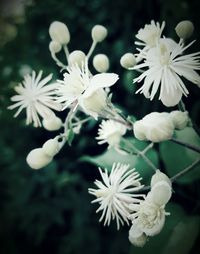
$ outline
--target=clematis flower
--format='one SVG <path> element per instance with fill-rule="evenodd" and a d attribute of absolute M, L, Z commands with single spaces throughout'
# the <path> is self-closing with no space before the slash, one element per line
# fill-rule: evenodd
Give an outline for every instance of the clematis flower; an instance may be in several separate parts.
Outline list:
<path fill-rule="evenodd" d="M 129 205 L 131 204 L 140 203 L 139 197 L 144 197 L 140 194 L 134 194 L 134 192 L 139 190 L 143 187 L 140 182 L 141 179 L 135 169 L 130 169 L 129 170 L 130 166 L 126 164 L 114 163 L 110 175 L 107 170 L 108 169 L 102 170 L 100 167 L 99 170 L 103 181 L 96 180 L 95 185 L 99 188 L 97 189 L 90 188 L 89 193 L 97 197 L 92 203 L 99 203 L 100 207 L 97 209 L 97 213 L 101 211 L 103 212 L 99 221 L 102 221 L 104 218 L 104 225 L 110 225 L 111 219 L 116 219 L 118 229 L 120 228 L 120 224 L 124 224 L 125 221 L 128 225 L 129 223 L 128 219 L 129 219 L 130 212 Z"/>
<path fill-rule="evenodd" d="M 99 139 L 98 144 L 103 144 L 108 143 L 110 149 L 112 147 L 117 147 L 120 141 L 120 139 L 126 132 L 126 127 L 120 123 L 117 122 L 112 120 L 103 120 L 99 126 L 98 132 L 98 136 L 96 138 L 98 141 Z"/>
<path fill-rule="evenodd" d="M 80 105 L 86 112 L 96 118 L 98 113 L 94 108 L 94 113 L 92 110 L 92 105 L 95 105 L 95 100 L 99 104 L 103 104 L 98 107 L 98 105 L 95 107 L 102 110 L 103 107 L 106 106 L 105 93 L 104 89 L 102 92 L 103 88 L 109 87 L 116 83 L 118 79 L 118 75 L 113 73 L 103 73 L 92 76 L 89 70 L 87 61 L 85 61 L 81 68 L 78 65 L 74 65 L 67 68 L 67 71 L 64 75 L 64 80 L 58 80 L 59 85 L 58 86 L 58 102 L 63 104 L 63 109 L 69 107 L 72 103 L 76 103 L 76 106 Z M 87 101 L 88 99 L 89 105 L 88 105 Z M 96 96 L 99 95 L 99 98 Z"/>
<path fill-rule="evenodd" d="M 15 113 L 14 117 L 17 117 L 24 108 L 26 111 L 26 124 L 33 123 L 35 127 L 41 126 L 41 122 L 39 116 L 40 116 L 44 119 L 49 119 L 55 116 L 54 112 L 50 109 L 58 110 L 57 111 L 61 110 L 61 105 L 55 101 L 54 97 L 55 93 L 55 88 L 56 88 L 55 84 L 51 84 L 47 85 L 47 84 L 52 78 L 52 73 L 43 79 L 41 79 L 42 75 L 42 70 L 36 77 L 36 73 L 34 70 L 31 75 L 27 74 L 24 78 L 23 82 L 16 86 L 15 91 L 19 94 L 11 97 L 11 101 L 15 102 L 14 104 L 8 107 L 8 109 L 13 109 L 18 108 L 17 112 Z"/>
<path fill-rule="evenodd" d="M 182 95 L 187 96 L 189 92 L 181 78 L 182 77 L 195 84 L 200 88 L 200 75 L 195 71 L 200 69 L 200 52 L 189 54 L 183 55 L 184 51 L 194 43 L 192 42 L 186 47 L 181 39 L 178 44 L 171 39 L 165 38 L 164 39 L 160 39 L 156 46 L 151 48 L 147 51 L 142 51 L 140 55 L 143 58 L 144 62 L 133 67 L 135 70 L 143 68 L 148 68 L 140 76 L 134 79 L 133 83 L 144 81 L 144 83 L 141 88 L 136 91 L 136 93 L 143 93 L 147 99 L 148 98 L 152 101 L 156 93 L 160 90 L 159 100 L 161 100 L 164 105 L 168 107 L 177 105 L 181 99 Z"/>

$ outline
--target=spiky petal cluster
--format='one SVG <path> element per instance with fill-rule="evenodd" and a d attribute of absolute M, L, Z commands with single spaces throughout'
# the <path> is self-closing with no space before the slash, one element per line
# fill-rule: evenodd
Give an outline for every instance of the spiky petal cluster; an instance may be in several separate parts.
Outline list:
<path fill-rule="evenodd" d="M 139 77 L 135 78 L 133 82 L 139 82 L 144 81 L 143 85 L 136 93 L 140 92 L 144 94 L 146 98 L 153 99 L 156 94 L 159 89 L 160 91 L 159 98 L 165 106 L 176 106 L 181 99 L 183 95 L 187 96 L 189 92 L 181 78 L 182 76 L 189 81 L 200 86 L 200 75 L 196 71 L 200 69 L 200 52 L 189 54 L 184 55 L 184 51 L 190 47 L 194 43 L 192 42 L 186 46 L 182 40 L 178 43 L 169 38 L 162 38 L 158 39 L 154 46 L 148 48 L 140 49 L 138 56 L 145 61 L 131 68 L 136 70 L 138 69 L 147 68 Z"/>
<path fill-rule="evenodd" d="M 47 84 L 52 78 L 52 73 L 43 79 L 41 79 L 42 75 L 42 70 L 36 77 L 36 73 L 34 70 L 31 75 L 27 74 L 24 79 L 19 85 L 15 87 L 15 91 L 19 94 L 11 97 L 11 101 L 15 103 L 7 108 L 12 109 L 18 108 L 17 112 L 15 113 L 14 117 L 17 117 L 24 108 L 26 111 L 26 124 L 33 123 L 35 127 L 41 126 L 41 122 L 39 116 L 40 116 L 44 119 L 50 118 L 56 115 L 54 113 L 51 109 L 58 110 L 62 109 L 59 103 L 55 102 L 54 98 L 55 92 L 55 88 L 56 88 L 55 84 L 51 84 L 47 85 Z"/>
<path fill-rule="evenodd" d="M 89 193 L 97 197 L 92 203 L 99 203 L 100 207 L 97 209 L 97 213 L 103 211 L 99 221 L 102 221 L 104 218 L 104 225 L 110 225 L 111 220 L 116 219 L 118 229 L 120 228 L 120 224 L 124 224 L 125 221 L 128 225 L 129 223 L 128 218 L 129 220 L 130 213 L 129 204 L 135 204 L 140 202 L 139 198 L 144 196 L 139 194 L 133 194 L 137 191 L 143 187 L 140 182 L 141 179 L 135 169 L 130 169 L 130 166 L 126 164 L 114 163 L 111 170 L 110 175 L 106 169 L 102 170 L 100 167 L 99 170 L 103 181 L 96 180 L 95 185 L 99 188 L 97 189 L 90 188 Z"/>
<path fill-rule="evenodd" d="M 120 141 L 120 139 L 126 132 L 126 127 L 120 123 L 117 122 L 112 120 L 103 120 L 100 125 L 98 131 L 98 135 L 96 138 L 98 141 L 99 139 L 98 144 L 102 144 L 107 143 L 109 144 L 109 148 L 112 147 L 117 147 Z"/>

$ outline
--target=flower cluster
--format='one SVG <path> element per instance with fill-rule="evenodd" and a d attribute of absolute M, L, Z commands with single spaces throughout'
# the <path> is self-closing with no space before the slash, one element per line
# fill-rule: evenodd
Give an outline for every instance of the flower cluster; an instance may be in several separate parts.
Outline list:
<path fill-rule="evenodd" d="M 96 197 L 91 203 L 98 203 L 99 207 L 96 212 L 101 212 L 100 221 L 104 221 L 104 225 L 110 225 L 111 220 L 116 220 L 118 230 L 123 225 L 132 223 L 129 233 L 129 239 L 132 244 L 139 247 L 143 247 L 148 238 L 158 234 L 164 226 L 167 213 L 164 208 L 172 196 L 172 187 L 171 180 L 163 173 L 158 170 L 156 165 L 146 156 L 146 152 L 153 147 L 153 143 L 170 140 L 180 144 L 181 142 L 173 138 L 174 130 L 181 130 L 192 123 L 182 101 L 179 106 L 183 111 L 175 110 L 169 113 L 165 112 L 153 112 L 136 121 L 134 116 L 124 116 L 123 112 L 113 105 L 111 98 L 110 88 L 115 85 L 119 78 L 117 74 L 107 72 L 110 66 L 109 59 L 105 54 L 98 54 L 93 57 L 92 64 L 97 73 L 93 75 L 90 69 L 90 59 L 97 44 L 103 41 L 107 35 L 107 29 L 101 25 L 95 25 L 91 31 L 91 46 L 87 54 L 80 50 L 69 52 L 68 48 L 71 38 L 68 28 L 63 22 L 55 21 L 49 27 L 50 42 L 49 47 L 52 58 L 63 73 L 62 78 L 52 81 L 52 74 L 42 79 L 42 70 L 36 75 L 35 71 L 26 75 L 21 83 L 14 88 L 17 94 L 10 98 L 14 103 L 8 109 L 18 109 L 14 116 L 17 117 L 24 109 L 26 113 L 26 124 L 33 123 L 34 127 L 43 127 L 49 131 L 63 130 L 56 136 L 48 140 L 40 147 L 29 152 L 26 159 L 28 165 L 33 169 L 40 169 L 48 165 L 67 142 L 70 146 L 75 134 L 79 134 L 84 123 L 92 119 L 96 120 L 103 118 L 99 126 L 96 139 L 99 145 L 108 144 L 108 149 L 113 148 L 114 153 L 120 152 L 121 157 L 129 153 L 134 158 L 144 160 L 147 165 L 156 172 L 151 179 L 151 186 L 143 188 L 141 175 L 127 163 L 113 163 L 110 169 L 99 169 L 102 180 L 95 180 L 96 188 L 89 188 L 89 193 Z M 161 25 L 152 21 L 136 33 L 137 40 L 135 44 L 139 46 L 137 55 L 130 52 L 123 55 L 120 60 L 120 64 L 127 69 L 139 71 L 140 75 L 134 79 L 134 83 L 145 81 L 136 93 L 141 93 L 152 101 L 160 90 L 159 98 L 166 107 L 174 106 L 179 103 L 183 95 L 187 96 L 189 92 L 182 77 L 200 87 L 200 76 L 197 72 L 200 68 L 200 52 L 188 54 L 183 54 L 193 43 L 185 44 L 185 40 L 190 37 L 194 29 L 193 24 L 189 21 L 182 21 L 176 26 L 175 30 L 180 39 L 178 43 L 172 39 L 162 36 L 165 25 L 165 21 Z M 144 141 L 152 142 L 141 152 L 134 144 L 133 133 L 137 143 Z M 64 121 L 57 116 L 54 111 L 68 111 Z M 64 63 L 56 55 L 63 50 L 65 58 Z M 129 131 L 131 139 L 125 138 Z M 185 143 L 185 147 L 193 147 Z M 150 189 L 146 195 L 142 193 Z M 192 150 L 199 151 L 196 147 Z"/>

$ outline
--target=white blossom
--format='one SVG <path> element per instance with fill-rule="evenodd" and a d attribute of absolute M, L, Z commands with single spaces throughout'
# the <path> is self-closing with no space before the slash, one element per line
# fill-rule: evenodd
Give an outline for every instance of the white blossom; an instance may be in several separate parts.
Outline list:
<path fill-rule="evenodd" d="M 134 83 L 144 81 L 144 83 L 140 89 L 136 93 L 140 92 L 144 94 L 146 98 L 153 99 L 158 90 L 160 90 L 159 100 L 161 100 L 164 105 L 168 107 L 177 105 L 181 99 L 183 95 L 187 96 L 189 92 L 181 78 L 183 77 L 191 82 L 200 86 L 200 75 L 195 71 L 200 69 L 200 65 L 199 61 L 200 57 L 200 52 L 189 54 L 183 55 L 184 51 L 191 46 L 193 42 L 186 46 L 184 44 L 182 40 L 178 44 L 171 39 L 165 38 L 164 39 L 160 39 L 156 46 L 151 48 L 147 51 L 141 51 L 140 56 L 144 59 L 144 63 L 138 64 L 132 68 L 135 69 L 148 68 L 140 76 L 134 79 Z"/>
<path fill-rule="evenodd" d="M 150 24 L 147 24 L 143 27 L 145 28 L 141 28 L 136 35 L 136 38 L 143 42 L 136 42 L 137 45 L 140 45 L 152 47 L 156 45 L 157 41 L 160 39 L 162 32 L 165 26 L 165 22 L 162 23 L 160 27 L 160 25 L 157 21 L 156 24 L 154 20 L 152 20 Z"/>
<path fill-rule="evenodd" d="M 100 167 L 99 170 L 103 181 L 96 180 L 95 185 L 99 188 L 97 189 L 90 188 L 89 193 L 97 197 L 92 203 L 99 203 L 100 207 L 97 209 L 97 213 L 101 211 L 103 212 L 99 221 L 102 221 L 104 218 L 104 225 L 110 225 L 111 220 L 116 219 L 118 229 L 120 228 L 120 224 L 124 225 L 124 221 L 129 224 L 128 218 L 129 219 L 130 212 L 129 205 L 139 203 L 139 198 L 144 196 L 140 194 L 134 194 L 134 192 L 139 190 L 143 187 L 140 182 L 141 179 L 135 169 L 130 169 L 129 165 L 117 163 L 118 164 L 114 163 L 111 171 L 109 175 L 107 169 L 103 170 Z"/>
<path fill-rule="evenodd" d="M 43 79 L 41 79 L 42 75 L 42 71 L 41 70 L 37 76 L 33 70 L 32 75 L 28 74 L 24 77 L 24 81 L 15 87 L 15 91 L 19 94 L 11 97 L 11 101 L 15 102 L 14 104 L 8 107 L 8 109 L 13 109 L 18 108 L 17 112 L 15 113 L 14 117 L 17 117 L 24 108 L 26 111 L 26 124 L 33 123 L 35 127 L 41 126 L 39 115 L 44 119 L 49 118 L 55 115 L 51 109 L 57 110 L 61 110 L 61 105 L 54 101 L 55 89 L 56 88 L 55 84 L 51 84 L 47 85 L 47 84 L 52 78 L 52 73 Z"/>
<path fill-rule="evenodd" d="M 134 212 L 130 217 L 134 226 L 132 229 L 138 237 L 144 233 L 149 236 L 153 236 L 157 234 L 159 234 L 163 227 L 165 222 L 165 215 L 166 215 L 165 211 L 164 206 L 160 206 L 154 203 L 151 199 L 151 195 L 147 195 L 146 199 L 138 204 L 130 205 L 130 207 Z"/>
<path fill-rule="evenodd" d="M 59 97 L 57 98 L 58 102 L 63 104 L 63 109 L 67 108 L 69 106 L 73 103 L 74 103 L 78 106 L 84 104 L 82 100 L 87 100 L 89 97 L 91 101 L 91 96 L 95 95 L 96 93 L 100 91 L 104 88 L 109 87 L 116 83 L 118 79 L 118 75 L 113 73 L 103 73 L 92 76 L 88 68 L 88 65 L 86 60 L 81 69 L 78 65 L 74 65 L 67 68 L 67 72 L 64 75 L 64 80 L 58 80 L 58 88 L 57 92 Z"/>
<path fill-rule="evenodd" d="M 96 138 L 98 141 L 99 139 L 98 144 L 103 144 L 108 143 L 109 147 L 117 147 L 119 143 L 121 138 L 126 132 L 126 127 L 122 124 L 113 120 L 103 120 L 99 126 L 98 132 L 98 136 Z"/>

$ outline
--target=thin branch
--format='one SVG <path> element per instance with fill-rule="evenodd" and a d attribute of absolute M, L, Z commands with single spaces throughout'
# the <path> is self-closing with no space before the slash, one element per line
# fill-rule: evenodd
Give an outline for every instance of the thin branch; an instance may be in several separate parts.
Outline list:
<path fill-rule="evenodd" d="M 178 144 L 183 146 L 198 153 L 200 153 L 200 147 L 195 146 L 184 142 L 176 139 L 175 138 L 171 138 L 170 141 L 171 141 Z"/>
<path fill-rule="evenodd" d="M 200 158 L 195 161 L 190 165 L 178 173 L 169 179 L 173 182 L 179 178 L 180 177 L 184 175 L 194 168 L 196 166 L 199 164 L 200 164 Z"/>

